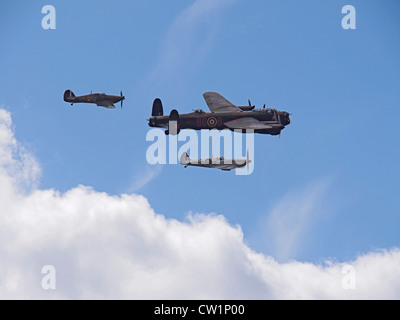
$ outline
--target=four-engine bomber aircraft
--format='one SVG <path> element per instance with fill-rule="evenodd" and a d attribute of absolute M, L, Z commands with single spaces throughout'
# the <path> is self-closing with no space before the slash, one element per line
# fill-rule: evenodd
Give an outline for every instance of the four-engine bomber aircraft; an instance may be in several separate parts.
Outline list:
<path fill-rule="evenodd" d="M 122 104 L 125 99 L 121 90 L 120 96 L 114 95 L 108 95 L 104 93 L 92 93 L 87 95 L 79 96 L 75 96 L 71 90 L 66 90 L 64 93 L 64 101 L 69 102 L 71 106 L 75 103 L 94 103 L 100 106 L 111 109 L 115 108 L 114 103 L 121 102 L 121 107 L 122 109 Z"/>
<path fill-rule="evenodd" d="M 233 169 L 241 168 L 247 165 L 247 169 L 251 161 L 249 158 L 249 153 L 247 152 L 247 159 L 226 159 L 223 157 L 215 157 L 203 159 L 191 159 L 185 151 L 180 158 L 180 163 L 186 168 L 189 166 L 194 166 L 210 168 L 216 168 L 225 171 L 229 171 Z"/>
<path fill-rule="evenodd" d="M 160 99 L 156 98 L 153 103 L 152 115 L 149 121 L 149 127 L 159 127 L 167 129 L 165 134 L 177 134 L 182 129 L 194 129 L 198 130 L 205 129 L 220 129 L 240 130 L 243 132 L 246 130 L 254 130 L 255 133 L 279 135 L 286 125 L 290 124 L 290 114 L 285 111 L 279 111 L 275 109 L 262 107 L 262 109 L 254 109 L 249 99 L 249 106 L 237 106 L 233 104 L 218 93 L 214 92 L 205 92 L 203 96 L 211 112 L 206 112 L 200 109 L 198 109 L 191 113 L 180 115 L 177 110 L 173 109 L 169 116 L 164 116 L 162 103 Z M 169 128 L 170 120 L 174 125 L 176 122 L 177 128 Z"/>

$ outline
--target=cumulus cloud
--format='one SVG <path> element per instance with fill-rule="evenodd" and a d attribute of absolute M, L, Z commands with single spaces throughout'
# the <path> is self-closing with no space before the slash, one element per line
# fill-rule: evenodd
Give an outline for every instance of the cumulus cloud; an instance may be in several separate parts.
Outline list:
<path fill-rule="evenodd" d="M 231 226 L 222 215 L 191 214 L 185 221 L 178 221 L 154 212 L 146 198 L 136 194 L 115 196 L 99 192 L 85 186 L 78 186 L 63 194 L 55 190 L 41 190 L 31 186 L 31 181 L 37 179 L 37 163 L 32 156 L 21 149 L 13 134 L 11 117 L 8 112 L 0 110 L 0 119 L 0 293 L 0 299 L 204 299 L 332 299 L 355 298 L 372 299 L 400 299 L 400 250 L 395 248 L 366 254 L 346 263 L 328 262 L 322 265 L 300 262 L 278 263 L 275 259 L 256 252 L 247 246 L 240 226 Z M 54 277 L 49 280 L 44 266 L 53 266 Z M 23 185 L 26 180 L 31 189 L 28 193 Z M 45 285 L 54 280 L 54 290 Z"/>
<path fill-rule="evenodd" d="M 21 190 L 28 191 L 36 187 L 40 177 L 41 172 L 40 167 L 35 159 L 26 149 L 26 148 L 17 141 L 11 129 L 12 127 L 12 123 L 11 114 L 7 111 L 0 108 L 0 181 L 2 186 L 8 186 L 0 189 L 0 199 L 9 195 L 12 195 L 12 192 L 16 186 Z"/>

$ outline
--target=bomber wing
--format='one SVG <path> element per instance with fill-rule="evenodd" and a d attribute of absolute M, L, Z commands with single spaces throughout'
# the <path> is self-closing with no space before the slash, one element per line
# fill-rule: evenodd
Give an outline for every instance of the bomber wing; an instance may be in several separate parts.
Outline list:
<path fill-rule="evenodd" d="M 252 117 L 244 117 L 233 120 L 224 123 L 224 125 L 231 129 L 252 129 L 257 130 L 268 129 L 272 129 L 272 126 L 263 123 L 256 119 Z"/>
<path fill-rule="evenodd" d="M 203 96 L 211 112 L 239 112 L 243 111 L 240 108 L 233 104 L 218 93 L 214 92 L 207 92 L 203 94 Z"/>
<path fill-rule="evenodd" d="M 101 106 L 107 108 L 111 108 L 111 109 L 115 108 L 114 104 L 110 101 L 99 101 L 95 104 L 97 104 L 97 106 Z"/>

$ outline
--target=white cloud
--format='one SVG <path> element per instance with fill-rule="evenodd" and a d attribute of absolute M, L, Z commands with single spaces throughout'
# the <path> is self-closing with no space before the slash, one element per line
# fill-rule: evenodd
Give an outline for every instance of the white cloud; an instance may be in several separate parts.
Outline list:
<path fill-rule="evenodd" d="M 370 253 L 346 263 L 355 269 L 355 290 L 343 289 L 343 280 L 347 275 L 342 273 L 344 264 L 331 262 L 321 265 L 299 262 L 279 263 L 273 258 L 254 252 L 243 242 L 243 233 L 240 227 L 230 225 L 222 215 L 190 215 L 183 222 L 168 218 L 154 212 L 146 198 L 139 195 L 112 196 L 98 192 L 89 187 L 79 186 L 63 194 L 55 190 L 40 190 L 34 187 L 30 193 L 21 193 L 20 188 L 26 176 L 31 182 L 38 169 L 32 156 L 15 157 L 20 151 L 12 131 L 12 124 L 10 114 L 1 109 L 0 114 L 0 267 L 0 299 L 113 299 L 117 298 L 142 299 L 302 299 L 383 298 L 400 299 L 400 250 L 395 248 L 390 250 Z M 46 290 L 42 288 L 42 268 L 46 265 L 53 265 L 56 271 L 56 290 Z"/>
<path fill-rule="evenodd" d="M 7 185 L 7 188 L 3 188 L 0 192 L 0 197 L 7 197 L 7 195 L 12 195 L 12 191 L 15 186 L 19 187 L 21 191 L 28 191 L 32 189 L 37 185 L 41 172 L 40 167 L 36 161 L 26 149 L 26 148 L 17 142 L 11 129 L 12 123 L 11 114 L 7 111 L 0 108 L 0 177 L 2 185 Z"/>

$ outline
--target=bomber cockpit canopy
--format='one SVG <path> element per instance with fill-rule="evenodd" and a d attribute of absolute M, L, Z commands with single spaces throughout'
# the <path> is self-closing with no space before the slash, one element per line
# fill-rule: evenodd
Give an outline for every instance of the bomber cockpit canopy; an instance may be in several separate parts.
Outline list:
<path fill-rule="evenodd" d="M 270 114 L 274 114 L 274 113 L 278 112 L 278 110 L 273 108 L 257 108 L 259 109 L 255 109 L 255 111 L 262 111 Z"/>

